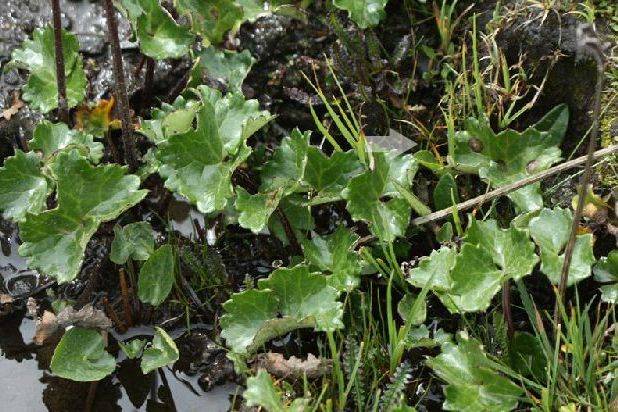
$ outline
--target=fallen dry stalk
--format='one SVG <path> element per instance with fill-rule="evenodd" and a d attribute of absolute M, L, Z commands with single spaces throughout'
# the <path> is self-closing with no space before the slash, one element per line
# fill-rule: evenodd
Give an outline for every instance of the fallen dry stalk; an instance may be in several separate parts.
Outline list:
<path fill-rule="evenodd" d="M 446 218 L 452 215 L 454 211 L 461 211 L 466 210 L 490 201 L 498 197 L 506 195 L 523 187 L 543 180 L 549 177 L 565 171 L 585 164 L 588 156 L 584 155 L 575 159 L 562 163 L 542 172 L 494 190 L 484 194 L 457 204 L 448 208 L 437 211 L 430 214 L 413 219 L 411 223 L 416 226 L 419 226 Z M 606 148 L 595 151 L 592 155 L 592 162 L 601 159 L 608 155 L 618 152 L 618 145 L 613 145 Z"/>

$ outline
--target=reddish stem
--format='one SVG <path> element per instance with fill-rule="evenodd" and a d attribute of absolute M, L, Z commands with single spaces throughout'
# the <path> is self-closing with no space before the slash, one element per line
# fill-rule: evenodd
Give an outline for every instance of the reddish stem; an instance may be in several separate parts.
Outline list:
<path fill-rule="evenodd" d="M 69 119 L 68 106 L 66 91 L 66 79 L 62 36 L 61 13 L 59 0 L 51 0 L 52 7 L 53 23 L 54 35 L 55 55 L 56 77 L 58 93 L 58 116 L 61 121 L 67 123 Z"/>
<path fill-rule="evenodd" d="M 112 321 L 115 325 L 117 331 L 122 334 L 127 330 L 123 322 L 121 321 L 112 305 L 110 303 L 107 297 L 103 297 L 102 302 L 105 309 L 106 314 Z"/>
<path fill-rule="evenodd" d="M 146 114 L 151 104 L 152 97 L 153 93 L 154 75 L 155 69 L 155 61 L 150 57 L 146 57 L 146 68 L 145 79 L 143 89 L 143 97 L 141 107 L 141 113 Z"/>
<path fill-rule="evenodd" d="M 122 128 L 122 139 L 124 151 L 125 161 L 131 172 L 137 171 L 137 158 L 135 144 L 133 138 L 129 99 L 127 91 L 123 68 L 122 53 L 118 36 L 118 29 L 115 10 L 111 0 L 104 0 L 104 6 L 106 12 L 110 44 L 111 46 L 113 70 L 115 79 L 115 91 L 121 118 Z"/>
<path fill-rule="evenodd" d="M 125 275 L 124 269 L 120 268 L 118 272 L 119 274 L 119 280 L 122 300 L 124 312 L 125 324 L 128 328 L 133 326 L 132 313 L 129 296 L 128 288 Z"/>

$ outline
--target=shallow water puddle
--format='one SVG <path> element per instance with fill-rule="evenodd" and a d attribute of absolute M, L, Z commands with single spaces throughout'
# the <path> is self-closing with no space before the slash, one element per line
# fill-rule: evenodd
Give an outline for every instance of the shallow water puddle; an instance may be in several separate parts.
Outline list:
<path fill-rule="evenodd" d="M 30 341 L 35 331 L 35 322 L 19 313 L 14 313 L 0 320 L 0 400 L 11 407 L 11 412 L 66 411 L 83 411 L 90 387 L 89 383 L 74 382 L 54 377 L 50 374 L 48 367 L 53 351 L 53 346 L 36 346 Z M 141 372 L 138 361 L 121 361 L 114 375 L 98 383 L 93 407 L 94 411 L 201 411 L 223 412 L 229 410 L 230 400 L 236 392 L 236 384 L 219 385 L 206 393 L 198 384 L 199 374 L 194 375 L 172 368 L 162 368 L 163 375 L 155 373 L 145 376 Z"/>
<path fill-rule="evenodd" d="M 26 311 L 22 309 L 6 315 L 0 314 L 0 399 L 1 405 L 10 405 L 10 412 L 29 412 L 50 411 L 54 412 L 83 411 L 90 387 L 89 383 L 74 382 L 52 376 L 49 370 L 49 365 L 54 349 L 53 345 L 36 346 L 32 341 L 35 331 L 35 321 L 25 316 Z M 177 366 L 162 369 L 165 379 L 159 374 L 143 375 L 139 367 L 139 362 L 120 359 L 115 374 L 98 383 L 92 411 L 227 411 L 236 390 L 235 383 L 216 386 L 206 393 L 198 383 L 201 374 L 183 370 Z M 17 254 L 16 228 L 0 218 L 0 292 L 9 293 L 14 296 L 27 295 L 39 286 L 39 274 L 27 269 L 26 261 Z M 123 340 L 135 335 L 152 335 L 152 327 L 133 328 L 128 334 L 115 337 Z M 175 339 L 181 337 L 184 331 L 171 332 Z M 179 345 L 182 360 L 183 345 Z"/>

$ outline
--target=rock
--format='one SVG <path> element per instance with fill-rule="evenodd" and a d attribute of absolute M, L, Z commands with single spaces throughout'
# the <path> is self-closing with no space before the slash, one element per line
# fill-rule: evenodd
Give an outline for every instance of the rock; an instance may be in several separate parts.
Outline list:
<path fill-rule="evenodd" d="M 550 65 L 551 60 L 555 58 L 556 62 L 549 72 L 543 91 L 535 105 L 522 119 L 524 124 L 518 124 L 517 128 L 523 128 L 533 123 L 558 104 L 565 103 L 570 107 L 570 122 L 563 146 L 564 152 L 569 153 L 585 134 L 592 122 L 589 113 L 594 97 L 597 75 L 596 63 L 589 59 L 577 59 L 576 29 L 578 22 L 574 16 L 566 14 L 559 16 L 552 12 L 544 19 L 523 15 L 510 21 L 507 26 L 501 28 L 496 39 L 498 46 L 504 53 L 509 65 L 517 63 L 521 54 L 525 52 L 524 67 L 529 75 L 534 71 L 535 84 L 540 85 Z M 586 145 L 582 145 L 580 150 L 585 150 Z"/>

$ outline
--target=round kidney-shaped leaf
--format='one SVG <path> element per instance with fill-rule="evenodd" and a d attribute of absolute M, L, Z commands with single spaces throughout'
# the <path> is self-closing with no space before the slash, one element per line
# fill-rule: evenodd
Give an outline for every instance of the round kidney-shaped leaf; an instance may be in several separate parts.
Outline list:
<path fill-rule="evenodd" d="M 97 330 L 74 327 L 66 331 L 56 348 L 53 355 L 50 366 L 53 374 L 60 377 L 76 381 L 97 381 L 102 379 L 112 373 L 116 366 L 116 362 L 113 356 L 106 352 L 104 340 L 100 333 Z"/>
<path fill-rule="evenodd" d="M 158 368 L 165 366 L 178 360 L 179 356 L 179 351 L 173 339 L 162 329 L 158 327 L 155 327 L 155 335 L 151 346 L 147 347 L 143 352 L 141 364 L 142 373 L 146 374 Z"/>
<path fill-rule="evenodd" d="M 141 269 L 138 282 L 138 297 L 142 302 L 151 304 L 156 306 L 160 304 L 166 299 L 172 288 L 174 281 L 174 257 L 171 245 L 163 245 L 153 253 L 150 257 L 144 264 Z"/>

